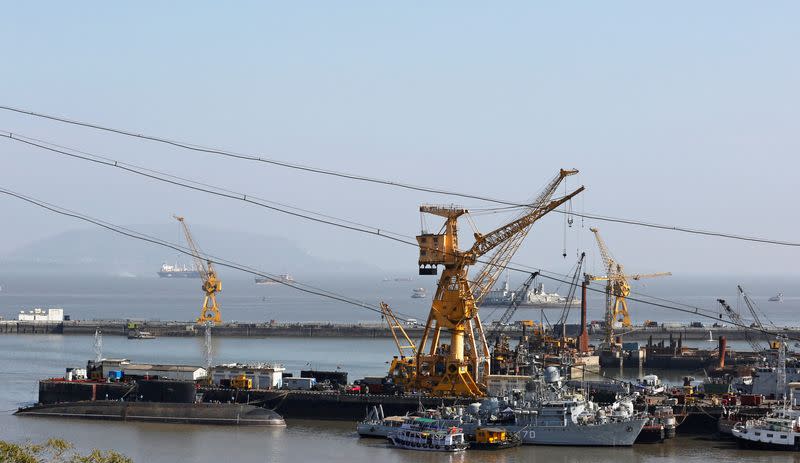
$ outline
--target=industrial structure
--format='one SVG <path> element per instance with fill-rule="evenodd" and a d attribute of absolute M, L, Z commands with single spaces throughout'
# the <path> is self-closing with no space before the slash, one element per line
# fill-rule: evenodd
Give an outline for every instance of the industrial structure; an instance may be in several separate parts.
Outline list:
<path fill-rule="evenodd" d="M 455 206 L 422 205 L 419 212 L 445 218 L 445 223 L 438 233 L 423 232 L 417 239 L 419 246 L 419 274 L 424 275 L 437 275 L 439 265 L 444 266 L 421 339 L 414 359 L 403 359 L 402 369 L 393 361 L 390 375 L 395 383 L 407 388 L 436 395 L 449 395 L 474 397 L 483 396 L 486 390 L 485 377 L 490 374 L 489 350 L 478 314 L 478 304 L 482 296 L 489 291 L 536 221 L 584 190 L 583 186 L 556 200 L 551 199 L 557 188 L 566 177 L 576 174 L 577 170 L 561 170 L 558 174 L 516 219 L 486 234 L 475 232 L 473 245 L 465 251 L 458 248 L 458 219 L 468 214 L 468 210 Z M 489 255 L 481 271 L 472 279 L 467 278 L 469 269 L 485 255 Z M 449 340 L 442 336 L 443 331 L 449 335 Z"/>
<path fill-rule="evenodd" d="M 663 272 L 648 274 L 640 274 L 626 275 L 622 264 L 613 258 L 597 228 L 589 228 L 595 237 L 603 262 L 606 274 L 602 276 L 588 275 L 584 278 L 588 281 L 606 281 L 605 345 L 609 347 L 614 343 L 613 324 L 620 321 L 623 327 L 631 327 L 630 315 L 626 299 L 632 291 L 628 279 L 637 280 L 671 275 L 671 272 Z"/>
<path fill-rule="evenodd" d="M 204 300 L 200 315 L 197 320 L 197 324 L 211 323 L 213 324 L 220 323 L 222 320 L 216 298 L 216 294 L 222 290 L 222 284 L 218 277 L 210 259 L 204 259 L 186 223 L 184 217 L 175 215 L 174 218 L 181 224 L 187 244 L 193 257 L 195 268 L 200 275 L 202 280 L 202 289 L 204 293 Z"/>

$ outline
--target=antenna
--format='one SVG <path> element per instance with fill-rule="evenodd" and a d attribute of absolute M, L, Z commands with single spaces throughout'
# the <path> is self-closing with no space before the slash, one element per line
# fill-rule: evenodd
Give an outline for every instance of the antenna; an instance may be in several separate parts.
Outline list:
<path fill-rule="evenodd" d="M 100 330 L 96 329 L 94 336 L 93 348 L 95 355 L 95 361 L 99 363 L 102 359 L 102 351 L 103 345 L 102 338 L 102 334 Z"/>

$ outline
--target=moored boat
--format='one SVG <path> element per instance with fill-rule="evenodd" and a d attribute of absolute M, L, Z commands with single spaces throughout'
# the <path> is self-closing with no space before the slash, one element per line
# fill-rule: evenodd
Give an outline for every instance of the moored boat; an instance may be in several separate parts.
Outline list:
<path fill-rule="evenodd" d="M 388 438 L 389 434 L 393 433 L 401 427 L 407 416 L 394 416 L 384 417 L 382 404 L 371 408 L 364 420 L 360 421 L 356 427 L 359 436 L 366 437 L 373 437 Z"/>
<path fill-rule="evenodd" d="M 469 448 L 476 450 L 498 450 L 516 447 L 521 445 L 522 441 L 518 434 L 509 432 L 505 428 L 495 427 L 480 427 L 475 430 L 474 439 L 469 441 Z"/>
<path fill-rule="evenodd" d="M 732 427 L 732 433 L 740 448 L 762 449 L 769 450 L 785 450 L 800 451 L 800 411 L 783 409 L 776 411 L 761 419 L 753 419 L 737 423 Z"/>
<path fill-rule="evenodd" d="M 438 420 L 429 418 L 413 417 L 407 417 L 399 429 L 387 436 L 394 446 L 405 449 L 425 451 L 456 452 L 465 450 L 469 447 L 462 429 L 457 427 L 441 427 Z"/>

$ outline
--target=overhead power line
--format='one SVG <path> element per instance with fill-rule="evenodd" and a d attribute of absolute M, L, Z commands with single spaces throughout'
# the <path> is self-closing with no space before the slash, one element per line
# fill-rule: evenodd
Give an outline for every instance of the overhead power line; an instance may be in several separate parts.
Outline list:
<path fill-rule="evenodd" d="M 183 246 L 124 227 L 120 226 L 59 206 L 1 187 L 0 193 L 10 196 L 60 215 L 71 217 L 92 224 L 121 235 L 160 246 L 168 248 L 191 257 L 194 255 L 191 250 Z M 272 274 L 210 254 L 203 253 L 203 259 L 211 262 L 216 265 L 237 270 L 268 279 L 273 282 L 281 284 L 302 292 L 334 300 L 382 314 L 380 307 L 342 295 L 337 293 L 300 282 L 289 282 L 279 276 Z M 397 317 L 405 322 L 406 318 Z"/>
<path fill-rule="evenodd" d="M 121 235 L 171 249 L 187 255 L 192 255 L 191 250 L 179 245 L 120 226 L 22 194 L 0 186 L 0 193 L 15 198 L 57 214 L 74 218 L 92 224 Z M 308 285 L 295 282 L 291 283 L 285 281 L 279 277 L 253 268 L 211 255 L 205 254 L 204 258 L 219 266 L 230 268 L 263 277 L 306 293 L 312 294 L 346 303 L 378 313 L 382 313 L 380 308 L 336 293 Z M 702 312 L 711 312 L 706 309 L 697 308 L 693 310 L 631 297 L 627 297 L 628 300 L 685 313 L 689 313 L 697 316 L 716 319 L 716 317 Z M 731 322 L 731 325 L 747 330 L 754 331 L 772 336 L 779 336 L 779 334 L 760 328 L 754 328 L 741 323 Z M 571 282 L 552 276 L 542 274 L 543 278 L 570 284 Z M 606 291 L 588 286 L 587 290 L 605 294 Z M 508 267 L 509 270 L 530 273 L 526 270 L 512 267 Z M 783 336 L 788 339 L 800 342 L 800 338 L 795 338 Z M 407 318 L 397 317 L 407 322 Z M 554 273 L 542 270 L 547 273 Z"/>
<path fill-rule="evenodd" d="M 106 157 L 32 138 L 8 132 L 4 133 L 0 131 L 1 135 L 13 140 L 59 154 L 82 160 L 120 169 L 155 180 L 226 198 L 238 200 L 269 209 L 329 225 L 335 226 L 384 238 L 417 248 L 418 244 L 410 236 L 312 211 L 302 209 L 204 183 L 143 167 L 125 163 Z M 671 303 L 685 308 L 669 306 L 675 310 L 698 315 L 702 311 L 717 314 L 709 310 L 633 291 L 631 294 L 667 303 L 663 304 L 628 296 L 629 300 L 665 308 Z M 530 266 L 511 261 L 505 268 L 509 270 L 527 274 L 533 271 L 539 271 L 541 276 L 560 283 L 571 284 L 564 275 L 544 269 Z M 293 212 L 273 205 L 275 204 L 309 213 Z M 605 294 L 605 289 L 589 288 L 589 290 Z M 345 222 L 351 225 L 344 225 L 336 221 Z M 478 260 L 477 263 L 488 263 L 483 260 Z M 711 315 L 701 315 L 710 318 L 716 317 Z M 326 217 L 321 219 L 313 215 Z M 272 204 L 265 204 L 261 201 Z"/>
<path fill-rule="evenodd" d="M 252 161 L 301 171 L 405 189 L 471 199 L 516 207 L 524 207 L 528 206 L 518 202 L 489 197 L 482 195 L 460 192 L 380 178 L 316 167 L 218 148 L 151 135 L 131 131 L 33 111 L 4 105 L 0 105 L 0 110 L 12 112 L 72 125 L 165 144 L 184 149 L 236 159 Z M 800 247 L 800 242 L 796 242 L 707 230 L 690 227 L 663 224 L 640 220 L 614 217 L 600 214 L 582 212 L 555 210 L 556 212 L 595 220 L 691 234 L 782 246 Z"/>

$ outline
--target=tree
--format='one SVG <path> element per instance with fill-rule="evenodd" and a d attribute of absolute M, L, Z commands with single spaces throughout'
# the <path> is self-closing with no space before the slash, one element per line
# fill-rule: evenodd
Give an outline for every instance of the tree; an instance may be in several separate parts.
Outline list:
<path fill-rule="evenodd" d="M 103 451 L 96 449 L 85 455 L 78 453 L 72 444 L 62 439 L 52 438 L 41 444 L 29 442 L 20 444 L 0 441 L 0 463 L 134 463 L 131 459 L 115 451 Z"/>

